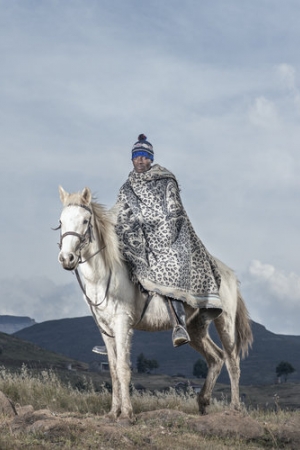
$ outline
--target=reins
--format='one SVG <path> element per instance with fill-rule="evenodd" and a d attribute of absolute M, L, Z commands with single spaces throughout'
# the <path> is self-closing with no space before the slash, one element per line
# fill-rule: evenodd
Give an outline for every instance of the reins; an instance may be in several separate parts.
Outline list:
<path fill-rule="evenodd" d="M 97 307 L 101 305 L 105 300 L 107 297 L 110 285 L 111 279 L 111 271 L 110 269 L 108 280 L 104 297 L 99 303 L 95 303 L 91 300 L 87 294 L 84 286 L 81 280 L 80 275 L 77 268 L 74 271 L 79 285 L 90 307 L 91 311 L 94 317 L 94 311 L 93 313 L 92 307 Z M 107 336 L 113 338 L 114 336 L 107 333 L 98 323 L 98 326 L 101 332 Z M 103 250 L 104 246 L 101 250 L 99 250 L 86 260 L 84 261 L 79 262 L 79 263 L 83 263 L 90 259 L 102 250 Z"/>
<path fill-rule="evenodd" d="M 87 294 L 84 286 L 81 280 L 80 275 L 77 268 L 74 271 L 78 282 L 80 287 L 86 298 L 89 305 L 90 306 L 97 307 L 101 305 L 105 300 L 107 297 L 108 292 L 109 290 L 111 279 L 111 271 L 110 269 L 108 280 L 104 297 L 99 303 L 95 303 L 89 298 Z"/>

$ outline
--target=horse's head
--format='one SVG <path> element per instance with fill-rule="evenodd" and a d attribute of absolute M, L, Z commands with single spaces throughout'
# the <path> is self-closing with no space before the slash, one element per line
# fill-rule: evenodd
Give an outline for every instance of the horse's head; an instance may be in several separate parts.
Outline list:
<path fill-rule="evenodd" d="M 67 270 L 75 270 L 81 261 L 81 253 L 89 244 L 93 240 L 92 223 L 92 217 L 93 213 L 91 205 L 92 195 L 89 188 L 84 188 L 81 193 L 73 194 L 69 194 L 61 187 L 59 187 L 60 198 L 64 207 L 60 219 L 61 236 L 60 239 L 60 251 L 58 259 L 63 268 Z"/>

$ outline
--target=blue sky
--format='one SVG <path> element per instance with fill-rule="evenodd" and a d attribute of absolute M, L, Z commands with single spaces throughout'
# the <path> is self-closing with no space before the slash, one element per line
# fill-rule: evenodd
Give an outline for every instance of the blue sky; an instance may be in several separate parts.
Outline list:
<path fill-rule="evenodd" d="M 50 230 L 57 224 L 61 208 L 58 195 L 59 183 L 68 191 L 77 191 L 88 185 L 100 201 L 109 207 L 113 205 L 120 187 L 131 169 L 130 151 L 139 133 L 144 132 L 154 147 L 156 161 L 176 174 L 182 190 L 183 202 L 197 232 L 209 251 L 234 269 L 241 281 L 241 289 L 253 319 L 274 332 L 299 335 L 300 294 L 299 231 L 300 211 L 298 204 L 300 189 L 299 173 L 300 111 L 299 51 L 300 35 L 298 20 L 300 7 L 298 1 L 256 0 L 245 3 L 238 0 L 186 1 L 142 1 L 100 0 L 45 1 L 11 0 L 0 2 L 0 40 L 1 62 L 0 78 L 1 220 L 2 254 L 0 293 L 1 314 L 27 315 L 39 321 L 89 314 L 73 275 L 62 270 L 57 261 L 58 234 Z"/>

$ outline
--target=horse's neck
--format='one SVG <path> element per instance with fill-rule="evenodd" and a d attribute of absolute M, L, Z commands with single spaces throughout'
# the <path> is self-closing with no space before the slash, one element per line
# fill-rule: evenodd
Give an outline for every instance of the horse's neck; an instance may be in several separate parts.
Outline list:
<path fill-rule="evenodd" d="M 88 281 L 92 283 L 97 283 L 101 280 L 105 280 L 109 274 L 109 269 L 105 266 L 101 245 L 97 238 L 96 240 L 91 243 L 86 251 L 82 253 L 82 260 L 83 262 L 80 267 L 81 272 L 84 278 Z"/>

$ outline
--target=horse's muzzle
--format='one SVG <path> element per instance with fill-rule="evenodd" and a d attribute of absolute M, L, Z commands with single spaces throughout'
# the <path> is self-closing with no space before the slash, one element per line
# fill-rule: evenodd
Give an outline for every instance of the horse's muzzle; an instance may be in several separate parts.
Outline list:
<path fill-rule="evenodd" d="M 59 253 L 58 260 L 62 266 L 65 270 L 69 270 L 71 271 L 76 269 L 78 265 L 79 261 L 79 257 L 74 253 L 68 252 L 64 252 L 62 251 Z"/>

